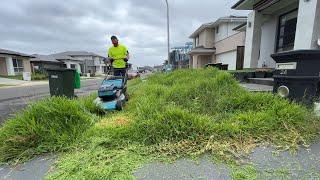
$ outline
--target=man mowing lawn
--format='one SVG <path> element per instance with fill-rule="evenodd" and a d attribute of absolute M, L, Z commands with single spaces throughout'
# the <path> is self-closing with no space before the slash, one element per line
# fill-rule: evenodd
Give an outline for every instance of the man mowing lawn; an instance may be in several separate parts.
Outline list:
<path fill-rule="evenodd" d="M 114 75 L 117 76 L 125 76 L 126 72 L 126 67 L 129 57 L 129 53 L 125 45 L 119 44 L 118 38 L 116 36 L 112 36 L 111 39 L 113 46 L 109 48 L 108 52 L 108 56 L 111 63 L 114 69 Z"/>

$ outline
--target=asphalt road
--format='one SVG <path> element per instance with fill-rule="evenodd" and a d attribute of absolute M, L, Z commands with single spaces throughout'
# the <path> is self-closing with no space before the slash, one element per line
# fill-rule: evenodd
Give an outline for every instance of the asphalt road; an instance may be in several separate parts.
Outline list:
<path fill-rule="evenodd" d="M 40 85 L 21 87 L 13 87 L 0 89 L 0 124 L 1 124 L 11 116 L 13 115 L 22 109 L 27 106 L 27 104 L 36 100 L 49 96 L 49 86 L 50 85 L 46 84 L 44 85 Z M 82 81 L 82 88 L 74 92 L 78 95 L 82 95 L 91 93 L 96 91 L 101 83 L 102 79 L 93 79 L 89 80 L 86 80 Z"/>

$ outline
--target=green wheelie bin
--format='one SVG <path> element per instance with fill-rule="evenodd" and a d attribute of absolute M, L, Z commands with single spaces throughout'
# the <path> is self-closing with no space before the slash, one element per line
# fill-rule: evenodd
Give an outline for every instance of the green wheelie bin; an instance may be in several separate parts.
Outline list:
<path fill-rule="evenodd" d="M 80 72 L 76 70 L 75 72 L 75 76 L 74 87 L 76 89 L 80 89 L 81 87 L 81 81 Z"/>
<path fill-rule="evenodd" d="M 53 96 L 64 96 L 71 99 L 75 97 L 74 95 L 74 91 L 76 84 L 75 80 L 76 74 L 76 70 L 74 69 L 68 69 L 61 68 L 57 69 L 47 69 L 47 70 L 49 77 L 49 81 L 50 95 Z"/>

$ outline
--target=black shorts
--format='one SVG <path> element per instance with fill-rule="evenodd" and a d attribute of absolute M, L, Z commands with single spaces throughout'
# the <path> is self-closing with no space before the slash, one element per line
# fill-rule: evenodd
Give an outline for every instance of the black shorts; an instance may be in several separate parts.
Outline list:
<path fill-rule="evenodd" d="M 114 76 L 120 76 L 125 77 L 126 73 L 126 69 L 124 68 L 114 68 Z"/>

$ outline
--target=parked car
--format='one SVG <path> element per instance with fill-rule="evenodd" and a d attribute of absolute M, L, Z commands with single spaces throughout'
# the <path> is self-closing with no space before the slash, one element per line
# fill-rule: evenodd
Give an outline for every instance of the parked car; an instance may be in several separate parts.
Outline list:
<path fill-rule="evenodd" d="M 140 75 L 139 71 L 135 70 L 129 70 L 128 73 L 128 79 L 132 79 L 140 77 Z"/>

